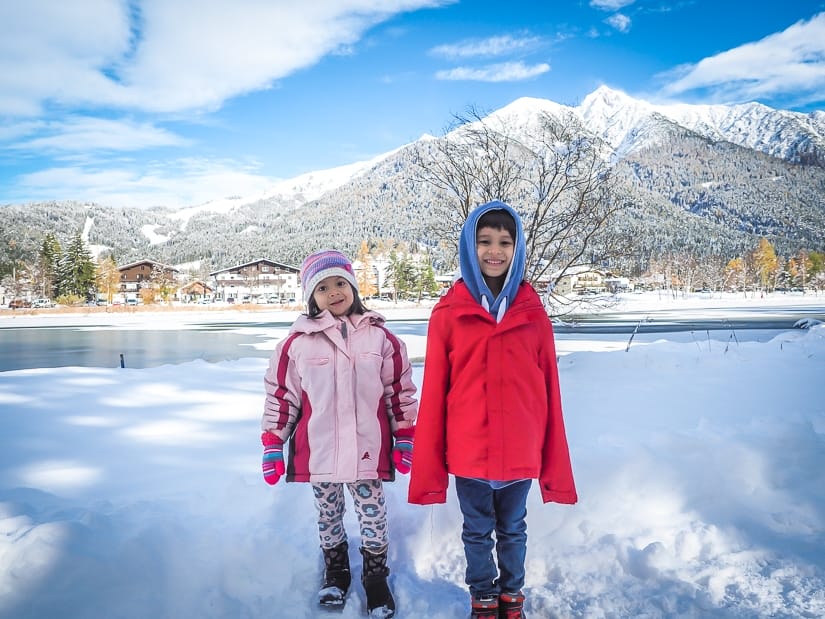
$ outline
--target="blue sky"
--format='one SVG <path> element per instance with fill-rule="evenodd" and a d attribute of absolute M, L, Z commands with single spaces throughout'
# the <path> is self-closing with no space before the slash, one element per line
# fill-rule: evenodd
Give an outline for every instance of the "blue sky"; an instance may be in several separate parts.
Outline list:
<path fill-rule="evenodd" d="M 656 102 L 729 103 L 755 100 L 777 108 L 807 112 L 825 109 L 825 0 L 544 0 L 224 0 L 75 0 L 0 2 L 0 204 L 70 199 L 120 206 L 186 206 L 232 195 L 264 193 L 274 182 L 303 173 L 365 160 L 415 140 L 425 133 L 438 134 L 469 105 L 489 112 L 527 95 L 574 106 L 601 84 Z"/>

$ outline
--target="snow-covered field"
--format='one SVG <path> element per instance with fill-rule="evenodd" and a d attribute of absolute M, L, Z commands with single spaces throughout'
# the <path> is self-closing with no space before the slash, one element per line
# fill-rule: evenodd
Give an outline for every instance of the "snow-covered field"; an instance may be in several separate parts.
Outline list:
<path fill-rule="evenodd" d="M 597 341 L 560 353 L 560 373 L 567 426 L 580 500 L 576 506 L 542 505 L 535 491 L 528 505 L 527 607 L 530 617 L 823 617 L 825 608 L 825 324 L 783 333 L 766 343 L 744 342 L 727 346 L 661 340 L 618 351 Z M 311 604 L 321 572 L 312 499 L 306 484 L 265 485 L 260 476 L 259 418 L 262 411 L 264 358 L 219 363 L 194 362 L 139 370 L 70 367 L 0 372 L 0 618 L 304 618 L 325 616 Z M 459 514 L 454 494 L 446 506 L 423 507 L 406 504 L 407 478 L 387 485 L 390 514 L 392 579 L 401 617 L 461 618 L 467 615 Z M 740 307 L 798 304 L 823 305 L 824 298 L 662 299 L 654 295 L 626 295 L 621 311 L 714 312 L 721 305 L 729 316 Z M 148 321 L 158 328 L 185 328 L 190 321 L 220 320 L 221 313 L 207 312 L 183 316 L 142 313 L 105 315 L 124 329 Z M 100 316 L 19 316 L 0 318 L 0 327 L 102 322 Z M 356 581 L 342 619 L 363 616 L 363 596 Z M 409 318 L 426 314 L 426 310 L 385 308 L 388 316 Z M 406 339 L 412 356 L 424 356 L 424 337 Z M 351 547 L 359 543 L 353 514 L 349 513 Z M 256 311 L 249 321 L 268 320 Z M 351 553 L 356 573 L 361 558 Z M 271 330 L 274 342 L 284 331 Z"/>

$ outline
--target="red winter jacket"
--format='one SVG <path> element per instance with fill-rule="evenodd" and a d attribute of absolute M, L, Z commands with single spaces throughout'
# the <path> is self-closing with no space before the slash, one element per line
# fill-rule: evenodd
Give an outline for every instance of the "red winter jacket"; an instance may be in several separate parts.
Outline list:
<path fill-rule="evenodd" d="M 463 282 L 459 281 L 435 306 L 429 322 L 423 383 L 416 429 L 414 455 L 409 488 L 409 502 L 420 504 L 444 503 L 449 475 L 500 481 L 538 478 L 543 501 L 573 504 L 577 499 L 563 420 L 552 325 L 535 290 L 527 282 L 521 285 L 512 305 L 499 323 L 474 299 Z"/>

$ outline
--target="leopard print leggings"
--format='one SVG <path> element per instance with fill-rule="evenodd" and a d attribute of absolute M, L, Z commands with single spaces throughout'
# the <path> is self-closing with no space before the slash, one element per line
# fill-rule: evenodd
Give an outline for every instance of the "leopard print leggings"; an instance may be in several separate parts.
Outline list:
<path fill-rule="evenodd" d="M 311 483 L 315 498 L 315 503 L 318 510 L 318 525 L 321 549 L 331 549 L 347 539 L 343 521 L 345 510 L 345 496 L 343 490 L 345 485 L 352 497 L 359 524 L 361 537 L 361 546 L 373 552 L 379 551 L 388 545 L 388 531 L 386 514 L 385 497 L 381 480 L 363 480 L 350 483 L 333 483 L 329 482 Z"/>

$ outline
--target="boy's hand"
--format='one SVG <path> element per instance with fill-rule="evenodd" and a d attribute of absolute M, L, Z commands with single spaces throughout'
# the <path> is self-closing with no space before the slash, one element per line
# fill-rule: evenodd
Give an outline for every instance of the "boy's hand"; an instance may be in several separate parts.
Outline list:
<path fill-rule="evenodd" d="M 263 432 L 261 438 L 264 449 L 262 465 L 262 470 L 265 481 L 271 485 L 275 485 L 279 480 L 285 471 L 285 467 L 283 457 L 283 441 L 277 436 L 269 432 Z"/>
<path fill-rule="evenodd" d="M 398 429 L 395 434 L 395 443 L 393 447 L 392 454 L 393 461 L 398 472 L 403 474 L 407 474 L 411 471 L 413 443 L 415 430 L 413 426 L 413 428 Z"/>

